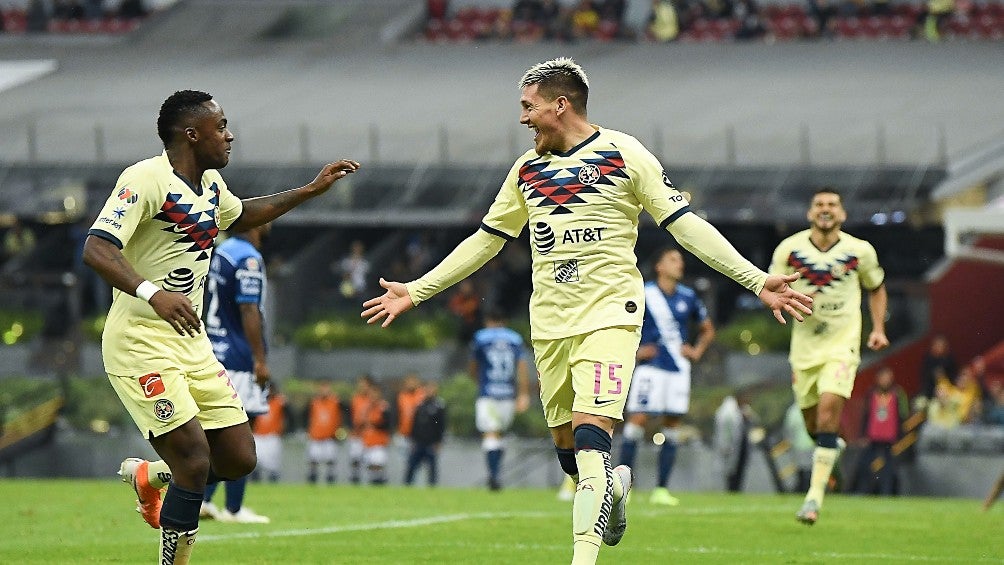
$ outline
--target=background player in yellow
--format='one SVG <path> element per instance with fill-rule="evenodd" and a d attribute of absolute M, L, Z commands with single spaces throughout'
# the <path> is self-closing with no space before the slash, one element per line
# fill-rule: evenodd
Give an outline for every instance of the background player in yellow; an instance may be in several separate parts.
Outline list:
<path fill-rule="evenodd" d="M 792 384 L 796 401 L 802 410 L 807 431 L 816 441 L 809 489 L 804 502 L 796 517 L 800 522 L 811 525 L 817 521 L 828 480 L 839 453 L 838 434 L 843 406 L 851 394 L 860 356 L 862 323 L 861 312 L 861 288 L 867 289 L 872 328 L 866 344 L 871 350 L 880 350 L 890 345 L 885 333 L 887 297 L 884 281 L 884 272 L 878 262 L 875 250 L 869 243 L 841 231 L 846 215 L 839 193 L 827 187 L 814 193 L 807 215 L 810 227 L 783 240 L 774 251 L 770 270 L 772 274 L 801 274 L 801 278 L 791 286 L 813 297 L 813 313 L 804 322 L 793 327 L 789 356 L 792 369 Z"/>
<path fill-rule="evenodd" d="M 629 467 L 609 468 L 613 425 L 621 420 L 639 342 L 644 304 L 643 282 L 634 253 L 639 215 L 643 208 L 694 254 L 757 294 L 783 324 L 783 311 L 800 319 L 812 300 L 787 286 L 798 276 L 769 276 L 741 256 L 716 229 L 690 211 L 687 201 L 671 184 L 657 159 L 631 136 L 591 124 L 587 119 L 588 77 L 572 59 L 560 58 L 534 65 L 520 80 L 520 122 L 532 130 L 534 147 L 516 160 L 480 227 L 426 275 L 408 283 L 380 281 L 385 293 L 364 303 L 362 316 L 385 327 L 401 314 L 473 273 L 501 250 L 505 242 L 516 238 L 529 222 L 531 230 L 533 292 L 530 303 L 532 343 L 540 379 L 541 398 L 562 469 L 579 482 L 573 505 L 573 563 L 594 564 L 601 544 L 616 545 L 626 529 L 625 501 L 632 479 Z"/>
<path fill-rule="evenodd" d="M 102 340 L 102 357 L 112 386 L 142 432 L 163 460 L 152 462 L 132 458 L 124 461 L 119 474 L 135 488 L 142 517 L 154 528 L 161 528 L 159 564 L 187 564 L 197 530 L 203 490 L 208 482 L 242 477 L 255 468 L 256 458 L 252 434 L 245 411 L 221 364 L 215 359 L 210 342 L 201 329 L 202 298 L 215 237 L 220 229 L 243 230 L 268 223 L 301 203 L 328 190 L 335 181 L 360 168 L 356 161 L 342 160 L 325 165 L 313 181 L 304 186 L 269 196 L 240 200 L 230 192 L 217 170 L 227 165 L 234 137 L 221 107 L 208 93 L 187 90 L 174 93 L 162 104 L 156 126 L 166 151 L 125 169 L 86 238 L 83 259 L 115 289 Z M 168 486 L 162 502 L 161 488 Z"/>

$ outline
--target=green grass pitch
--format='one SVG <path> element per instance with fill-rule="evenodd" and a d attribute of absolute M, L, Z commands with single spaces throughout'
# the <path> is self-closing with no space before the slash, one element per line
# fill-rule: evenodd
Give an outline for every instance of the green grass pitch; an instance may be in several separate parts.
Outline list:
<path fill-rule="evenodd" d="M 510 489 L 497 493 L 471 489 L 281 485 L 249 485 L 247 505 L 273 519 L 269 525 L 244 525 L 203 522 L 192 564 L 511 564 L 526 565 L 570 562 L 570 503 L 557 501 L 551 490 Z M 1004 563 L 1004 503 L 984 513 L 978 500 L 828 496 L 819 524 L 809 528 L 793 520 L 801 497 L 789 496 L 677 492 L 683 503 L 674 509 L 648 505 L 646 492 L 638 492 L 629 506 L 629 530 L 619 546 L 601 550 L 599 564 L 707 563 L 712 564 Z M 130 488 L 117 481 L 0 479 L 0 564 L 54 563 L 154 563 L 157 534 L 133 511 Z"/>

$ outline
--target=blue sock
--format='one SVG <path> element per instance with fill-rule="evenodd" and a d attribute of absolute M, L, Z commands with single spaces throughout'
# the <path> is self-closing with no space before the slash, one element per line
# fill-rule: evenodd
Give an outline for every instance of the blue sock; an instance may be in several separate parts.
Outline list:
<path fill-rule="evenodd" d="M 574 449 L 565 449 L 556 447 L 557 458 L 562 469 L 567 475 L 572 476 L 578 475 L 577 463 L 575 459 L 575 453 Z"/>
<path fill-rule="evenodd" d="M 238 479 L 225 482 L 226 496 L 226 509 L 232 513 L 239 511 L 242 506 L 245 494 L 247 481 L 247 477 L 243 477 Z"/>
<path fill-rule="evenodd" d="M 620 464 L 621 464 L 633 467 L 637 451 L 637 441 L 626 439 L 622 442 Z"/>
<path fill-rule="evenodd" d="M 218 483 L 211 483 L 206 485 L 206 489 L 203 496 L 203 500 L 206 502 L 210 502 L 217 488 Z"/>
<path fill-rule="evenodd" d="M 201 505 L 203 498 L 203 492 L 190 491 L 171 482 L 164 497 L 160 515 L 162 528 L 185 532 L 198 528 Z"/>
<path fill-rule="evenodd" d="M 666 487 L 675 461 L 675 457 L 677 449 L 677 445 L 672 441 L 667 439 L 661 447 L 658 460 L 658 485 L 661 487 Z"/>
<path fill-rule="evenodd" d="M 487 463 L 490 477 L 494 479 L 498 477 L 501 465 L 501 462 L 504 450 L 498 449 L 486 451 Z"/>
<path fill-rule="evenodd" d="M 817 434 L 817 444 L 819 447 L 836 449 L 838 446 L 838 437 L 837 433 L 821 432 Z"/>

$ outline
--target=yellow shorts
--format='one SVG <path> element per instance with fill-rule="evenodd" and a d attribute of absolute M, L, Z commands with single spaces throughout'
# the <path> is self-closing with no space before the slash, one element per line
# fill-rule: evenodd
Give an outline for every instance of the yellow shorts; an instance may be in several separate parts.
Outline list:
<path fill-rule="evenodd" d="M 540 384 L 540 395 L 548 427 L 556 427 L 571 422 L 573 411 L 621 420 L 635 365 L 636 354 L 640 341 L 640 326 L 616 326 L 570 337 L 552 340 L 532 340 Z"/>
<path fill-rule="evenodd" d="M 847 361 L 829 361 L 825 363 L 803 370 L 793 370 L 792 377 L 792 388 L 799 407 L 803 409 L 815 406 L 819 401 L 820 394 L 824 392 L 832 393 L 845 398 L 850 398 L 852 391 L 858 365 Z"/>
<path fill-rule="evenodd" d="M 219 363 L 198 371 L 186 372 L 175 369 L 135 376 L 108 375 L 110 383 L 143 435 L 148 439 L 162 435 L 181 426 L 193 418 L 197 418 L 204 429 L 219 429 L 243 423 L 248 421 L 243 405 L 226 372 Z"/>

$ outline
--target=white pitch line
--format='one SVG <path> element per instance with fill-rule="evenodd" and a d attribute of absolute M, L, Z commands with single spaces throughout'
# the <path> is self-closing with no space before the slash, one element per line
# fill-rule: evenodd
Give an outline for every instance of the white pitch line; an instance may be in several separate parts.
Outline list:
<path fill-rule="evenodd" d="M 197 538 L 200 542 L 230 540 L 234 539 L 298 537 L 360 531 L 370 531 L 388 529 L 396 529 L 417 527 L 468 520 L 478 520 L 512 518 L 534 518 L 565 515 L 556 513 L 534 512 L 518 513 L 505 512 L 501 513 L 464 513 L 433 516 L 404 520 L 393 520 L 381 522 L 354 524 L 317 528 L 256 532 L 242 532 L 229 534 L 201 535 Z"/>

